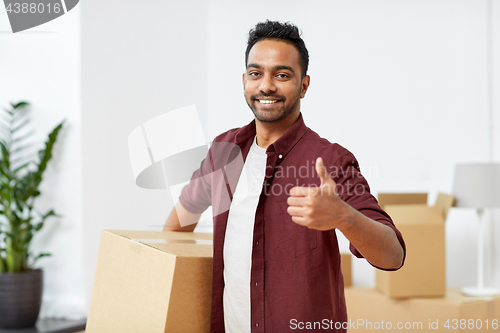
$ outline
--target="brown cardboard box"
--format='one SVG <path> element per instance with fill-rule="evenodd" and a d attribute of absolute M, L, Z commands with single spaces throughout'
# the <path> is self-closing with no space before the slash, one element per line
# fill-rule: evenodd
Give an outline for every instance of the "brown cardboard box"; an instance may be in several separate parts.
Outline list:
<path fill-rule="evenodd" d="M 352 254 L 348 253 L 341 253 L 341 270 L 343 275 L 344 283 L 344 287 L 348 287 L 352 286 Z"/>
<path fill-rule="evenodd" d="M 209 332 L 212 270 L 212 234 L 184 232 L 130 231 L 102 230 L 86 331 L 88 333 L 107 333 L 114 332 L 127 333 L 204 332 Z"/>
<path fill-rule="evenodd" d="M 406 244 L 406 258 L 404 266 L 399 271 L 376 271 L 376 288 L 391 297 L 397 298 L 414 297 L 442 296 L 446 293 L 445 230 L 445 222 L 447 213 L 453 202 L 453 196 L 440 193 L 434 206 L 427 206 L 427 194 L 416 193 L 404 194 L 388 194 L 380 193 L 378 199 L 381 206 L 392 218 L 396 226 L 401 232 Z"/>
<path fill-rule="evenodd" d="M 500 297 L 485 297 L 481 298 L 464 296 L 457 290 L 447 290 L 445 297 L 396 299 L 390 298 L 378 292 L 373 288 L 363 287 L 353 287 L 344 289 L 349 319 L 348 323 L 349 331 L 364 332 L 377 332 L 383 330 L 399 330 L 407 332 L 489 332 L 500 332 Z"/>

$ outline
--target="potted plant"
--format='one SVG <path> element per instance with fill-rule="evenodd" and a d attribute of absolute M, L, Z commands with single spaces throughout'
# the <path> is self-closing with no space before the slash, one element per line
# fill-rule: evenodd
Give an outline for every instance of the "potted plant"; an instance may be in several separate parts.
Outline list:
<path fill-rule="evenodd" d="M 35 263 L 39 258 L 50 254 L 42 253 L 35 256 L 30 250 L 30 245 L 34 234 L 41 230 L 47 218 L 56 215 L 53 210 L 43 213 L 39 212 L 34 205 L 35 200 L 40 194 L 38 189 L 44 172 L 51 157 L 54 144 L 63 125 L 64 120 L 50 133 L 43 149 L 39 150 L 37 159 L 27 159 L 25 142 L 33 132 L 26 133 L 25 126 L 30 122 L 27 116 L 29 103 L 25 102 L 20 102 L 0 112 L 0 328 L 17 328 L 34 326 L 37 319 L 41 303 L 43 274 L 41 270 L 33 268 Z"/>

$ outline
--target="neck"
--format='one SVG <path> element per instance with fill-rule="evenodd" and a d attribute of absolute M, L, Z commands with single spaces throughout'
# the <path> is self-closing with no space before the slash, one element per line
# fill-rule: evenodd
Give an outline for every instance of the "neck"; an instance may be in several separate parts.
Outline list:
<path fill-rule="evenodd" d="M 287 132 L 290 127 L 296 122 L 300 115 L 300 111 L 294 113 L 285 119 L 278 122 L 273 122 L 269 123 L 265 122 L 261 122 L 255 118 L 256 128 L 257 144 L 259 147 L 266 148 L 273 143 L 280 137 Z"/>

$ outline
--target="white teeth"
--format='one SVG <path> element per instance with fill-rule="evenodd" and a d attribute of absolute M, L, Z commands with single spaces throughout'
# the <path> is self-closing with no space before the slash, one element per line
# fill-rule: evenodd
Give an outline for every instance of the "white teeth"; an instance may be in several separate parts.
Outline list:
<path fill-rule="evenodd" d="M 276 100 L 259 100 L 261 103 L 268 104 L 276 103 L 278 101 Z"/>

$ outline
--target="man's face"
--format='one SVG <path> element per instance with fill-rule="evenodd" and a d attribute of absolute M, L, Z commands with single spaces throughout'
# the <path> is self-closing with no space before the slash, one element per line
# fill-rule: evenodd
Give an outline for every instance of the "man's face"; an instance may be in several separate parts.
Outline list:
<path fill-rule="evenodd" d="M 300 99 L 304 97 L 309 84 L 309 76 L 302 77 L 302 69 L 299 62 L 299 54 L 297 49 L 290 43 L 274 39 L 265 39 L 254 44 L 249 53 L 247 63 L 247 69 L 243 76 L 244 94 L 247 103 L 252 110 L 257 120 L 265 123 L 279 122 L 291 115 L 297 115 L 300 111 Z"/>

